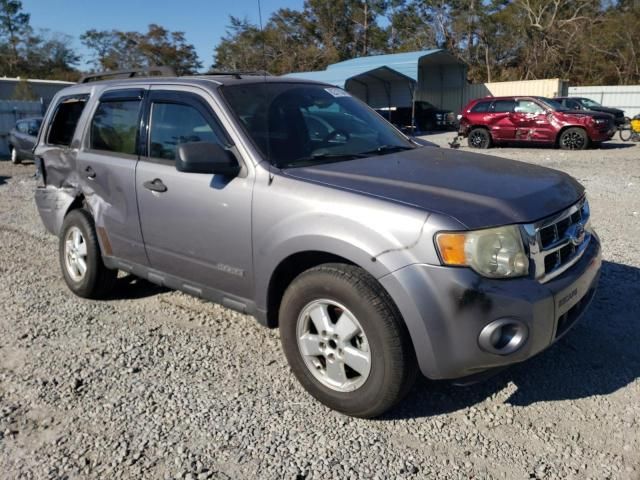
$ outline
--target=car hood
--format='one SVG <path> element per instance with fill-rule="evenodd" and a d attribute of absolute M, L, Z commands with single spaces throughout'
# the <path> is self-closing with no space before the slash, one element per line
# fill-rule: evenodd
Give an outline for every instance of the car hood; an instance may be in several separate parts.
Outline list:
<path fill-rule="evenodd" d="M 282 171 L 285 175 L 302 180 L 315 182 L 342 189 L 354 191 L 411 205 L 433 213 L 444 214 L 454 218 L 468 228 L 473 229 L 509 224 L 532 222 L 558 212 L 579 200 L 584 195 L 584 187 L 573 178 L 562 172 L 521 162 L 490 156 L 454 150 L 425 147 L 397 153 L 307 167 L 289 168 Z"/>
<path fill-rule="evenodd" d="M 559 112 L 565 115 L 569 115 L 583 117 L 587 116 L 596 118 L 600 118 L 611 119 L 612 114 L 600 111 L 586 110 L 562 110 Z"/>
<path fill-rule="evenodd" d="M 622 116 L 624 115 L 624 111 L 619 109 L 607 107 L 603 107 L 602 106 L 598 107 L 590 107 L 590 110 L 597 112 L 607 113 L 616 116 Z"/>

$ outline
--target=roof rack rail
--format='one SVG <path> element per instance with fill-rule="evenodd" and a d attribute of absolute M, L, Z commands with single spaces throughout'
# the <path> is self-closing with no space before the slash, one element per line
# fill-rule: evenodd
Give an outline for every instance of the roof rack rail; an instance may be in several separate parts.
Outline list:
<path fill-rule="evenodd" d="M 151 66 L 144 68 L 99 72 L 83 75 L 80 79 L 78 83 L 87 83 L 113 77 L 131 78 L 136 77 L 161 76 L 165 76 L 172 77 L 177 75 L 173 68 L 166 66 Z"/>
<path fill-rule="evenodd" d="M 268 71 L 260 70 L 256 70 L 252 71 L 248 70 L 232 70 L 228 71 L 220 70 L 211 70 L 204 73 L 196 75 L 224 75 L 233 76 L 238 79 L 242 78 L 242 75 L 249 76 L 272 76 Z"/>

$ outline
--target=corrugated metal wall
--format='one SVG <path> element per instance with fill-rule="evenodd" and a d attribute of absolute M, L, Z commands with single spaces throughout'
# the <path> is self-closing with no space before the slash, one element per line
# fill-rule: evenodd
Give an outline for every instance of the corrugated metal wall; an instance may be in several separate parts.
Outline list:
<path fill-rule="evenodd" d="M 466 85 L 466 69 L 458 65 L 433 65 L 428 64 L 420 66 L 418 90 L 416 93 L 416 99 L 429 102 L 437 107 L 457 112 L 462 108 L 463 96 L 463 92 Z"/>
<path fill-rule="evenodd" d="M 634 85 L 630 86 L 589 86 L 583 87 L 579 86 L 573 87 L 569 87 L 568 92 L 569 96 L 589 98 L 608 107 L 619 108 L 625 111 L 625 115 L 631 118 L 640 114 L 640 85 Z"/>
<path fill-rule="evenodd" d="M 37 101 L 24 101 L 0 100 L 0 156 L 8 156 L 8 146 L 7 141 L 9 132 L 14 126 L 17 120 L 28 117 L 42 116 L 43 112 L 43 105 Z"/>
<path fill-rule="evenodd" d="M 498 82 L 479 84 L 470 84 L 460 80 L 459 69 L 442 66 L 439 71 L 426 72 L 419 77 L 426 80 L 420 82 L 417 99 L 428 101 L 436 106 L 458 112 L 471 100 L 488 96 L 507 96 L 526 95 L 551 97 L 567 95 L 567 82 L 559 79 L 549 79 L 522 81 Z"/>

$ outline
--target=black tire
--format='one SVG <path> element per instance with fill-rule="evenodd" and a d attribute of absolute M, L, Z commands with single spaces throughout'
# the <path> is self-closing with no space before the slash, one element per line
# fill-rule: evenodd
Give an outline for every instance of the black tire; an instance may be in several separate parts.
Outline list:
<path fill-rule="evenodd" d="M 19 164 L 21 163 L 21 159 L 18 152 L 13 145 L 9 145 L 10 156 L 11 162 L 14 164 Z"/>
<path fill-rule="evenodd" d="M 324 405 L 347 415 L 366 418 L 379 416 L 403 398 L 414 383 L 417 373 L 415 354 L 404 322 L 388 294 L 374 278 L 358 267 L 339 263 L 321 265 L 308 270 L 299 275 L 287 289 L 283 297 L 279 313 L 279 324 L 282 346 L 292 371 L 305 389 Z M 297 333 L 298 318 L 310 302 L 327 299 L 339 303 L 352 312 L 361 326 L 367 340 L 370 354 L 370 371 L 363 384 L 353 391 L 346 392 L 336 391 L 321 383 L 309 369 L 298 346 Z"/>
<path fill-rule="evenodd" d="M 473 128 L 468 135 L 468 146 L 472 148 L 487 149 L 492 146 L 492 138 L 490 133 L 487 129 L 483 128 Z"/>
<path fill-rule="evenodd" d="M 64 279 L 70 290 L 76 295 L 84 298 L 99 299 L 107 297 L 112 290 L 117 277 L 117 270 L 108 269 L 103 262 L 92 216 L 85 209 L 76 209 L 67 214 L 63 223 L 59 238 L 59 260 Z M 67 265 L 67 253 L 65 247 L 65 243 L 69 234 L 72 229 L 78 229 L 81 233 L 86 250 L 86 270 L 80 279 L 74 279 Z"/>
<path fill-rule="evenodd" d="M 587 134 L 584 129 L 577 127 L 572 127 L 563 131 L 560 135 L 558 142 L 559 147 L 564 150 L 583 150 L 588 148 L 590 142 Z"/>
<path fill-rule="evenodd" d="M 618 127 L 618 131 L 620 139 L 625 142 L 631 140 L 633 133 L 631 126 L 631 120 L 629 117 L 625 117 L 623 124 Z"/>

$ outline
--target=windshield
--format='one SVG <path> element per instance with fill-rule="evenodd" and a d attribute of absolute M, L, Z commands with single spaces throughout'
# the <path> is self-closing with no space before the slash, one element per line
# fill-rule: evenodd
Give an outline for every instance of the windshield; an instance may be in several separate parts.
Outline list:
<path fill-rule="evenodd" d="M 562 104 L 556 101 L 549 98 L 543 97 L 536 97 L 539 101 L 543 103 L 548 107 L 555 111 L 560 111 L 567 110 Z"/>
<path fill-rule="evenodd" d="M 320 85 L 293 83 L 265 83 L 227 85 L 221 88 L 222 93 L 233 111 L 265 158 L 278 167 L 298 167 L 383 154 L 416 147 L 405 137 L 388 124 L 380 115 L 342 89 Z"/>
<path fill-rule="evenodd" d="M 597 102 L 594 101 L 587 98 L 583 98 L 582 100 L 581 98 L 581 103 L 588 108 L 589 107 L 599 107 L 602 105 Z"/>

